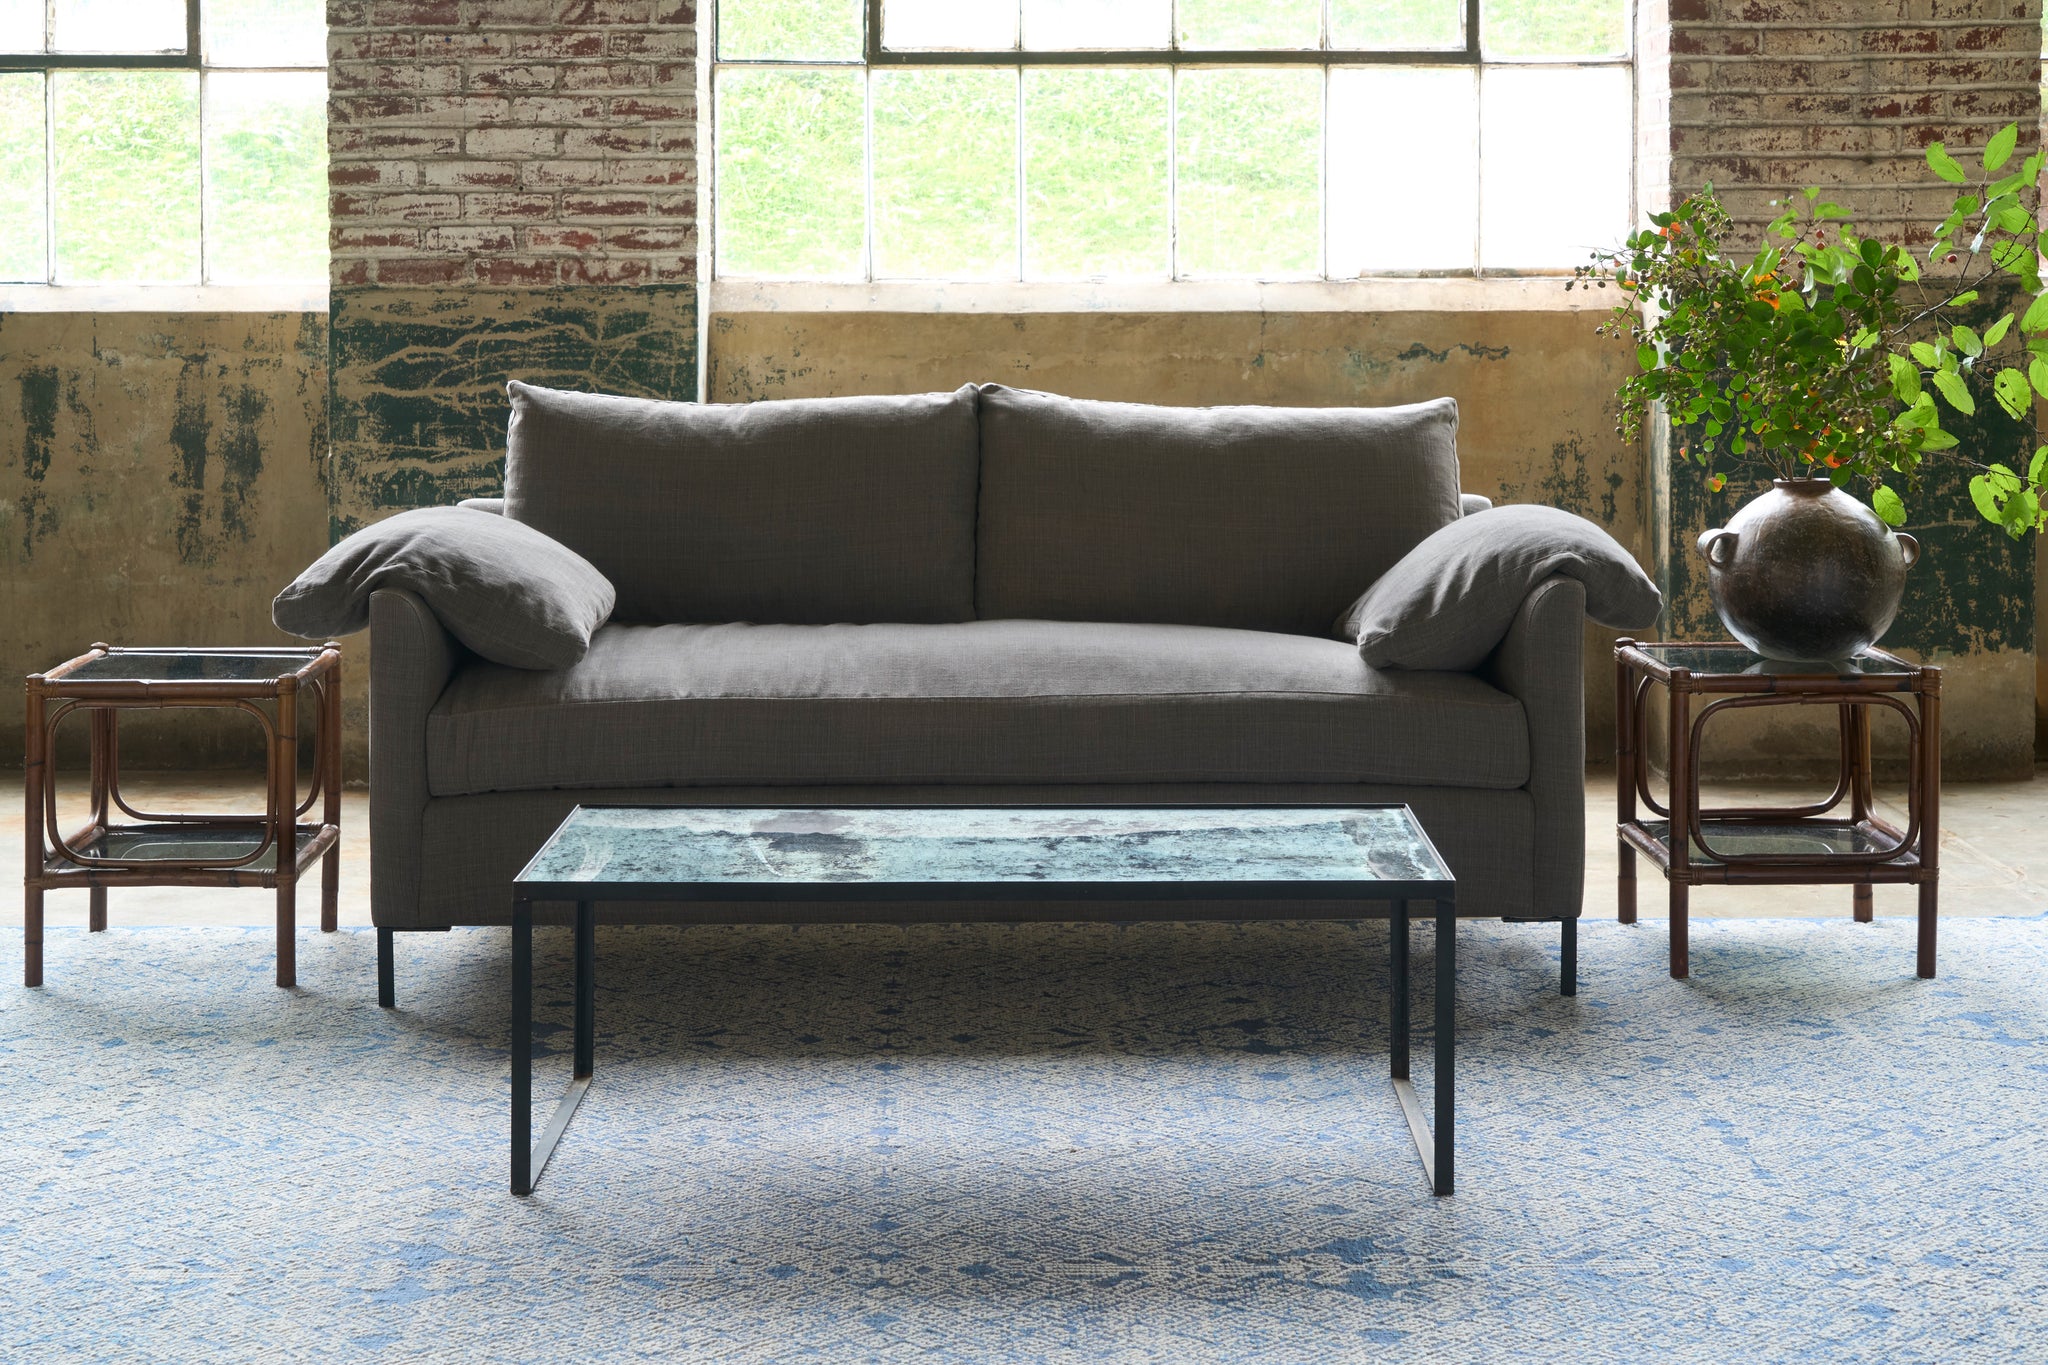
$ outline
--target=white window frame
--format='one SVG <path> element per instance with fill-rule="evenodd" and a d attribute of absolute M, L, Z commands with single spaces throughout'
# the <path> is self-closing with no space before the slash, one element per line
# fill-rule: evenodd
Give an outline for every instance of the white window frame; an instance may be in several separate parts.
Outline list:
<path fill-rule="evenodd" d="M 1472 258 L 1468 266 L 1331 276 L 1329 258 L 1328 118 L 1330 70 L 1371 66 L 1468 67 L 1475 69 L 1475 112 L 1484 98 L 1483 84 L 1487 70 L 1570 67 L 1625 69 L 1631 78 L 1628 223 L 1616 224 L 1617 235 L 1639 216 L 1635 113 L 1637 0 L 1626 0 L 1624 51 L 1615 57 L 1489 58 L 1484 54 L 1481 0 L 1465 0 L 1462 48 L 1409 50 L 1343 49 L 1328 47 L 1330 0 L 1321 3 L 1323 46 L 1316 49 L 1256 49 L 1236 51 L 1178 47 L 1177 14 L 1169 14 L 1168 47 L 1130 50 L 1035 50 L 1020 46 L 1001 50 L 893 50 L 882 46 L 882 0 L 863 0 L 863 56 L 853 60 L 724 58 L 718 47 L 718 14 L 725 0 L 714 0 L 706 7 L 708 39 L 704 46 L 710 91 L 707 137 L 711 211 L 703 216 L 712 280 L 716 293 L 737 302 L 750 293 L 764 298 L 793 289 L 861 291 L 926 295 L 936 289 L 990 294 L 1069 293 L 1105 288 L 1159 298 L 1193 291 L 1242 293 L 1244 284 L 1274 285 L 1297 292 L 1320 286 L 1343 288 L 1402 280 L 1445 281 L 1569 276 L 1570 265 L 1529 269 L 1485 265 L 1479 224 L 1474 224 Z M 1162 67 L 1168 68 L 1169 250 L 1167 277 L 1148 284 L 1142 281 L 1029 279 L 1024 274 L 1026 200 L 1021 187 L 1016 201 L 1019 268 L 1013 279 L 895 279 L 874 273 L 872 74 L 882 69 L 962 67 L 1009 68 L 1019 72 L 1016 164 L 1023 175 L 1022 71 L 1035 66 Z M 717 239 L 719 75 L 726 70 L 861 71 L 867 112 L 864 155 L 863 275 L 854 280 L 725 273 Z M 1174 180 L 1174 128 L 1180 70 L 1252 66 L 1320 70 L 1324 73 L 1319 214 L 1318 269 L 1314 274 L 1235 277 L 1184 274 L 1178 256 L 1178 192 Z M 1485 162 L 1483 132 L 1476 132 L 1474 203 L 1481 203 Z"/>
<path fill-rule="evenodd" d="M 55 0 L 44 0 L 44 52 L 0 52 L 0 73 L 42 73 L 44 77 L 44 275 L 42 281 L 0 281 L 0 311 L 28 312 L 149 310 L 180 311 L 324 311 L 328 303 L 327 280 L 254 284 L 216 284 L 206 278 L 209 268 L 205 141 L 208 78 L 215 73 L 325 73 L 327 64 L 252 66 L 207 63 L 203 52 L 203 0 L 185 0 L 185 38 L 182 50 L 147 53 L 73 53 L 46 50 L 54 39 Z M 200 283 L 61 283 L 56 280 L 55 73 L 82 70 L 160 70 L 196 72 L 201 85 L 198 125 Z"/>

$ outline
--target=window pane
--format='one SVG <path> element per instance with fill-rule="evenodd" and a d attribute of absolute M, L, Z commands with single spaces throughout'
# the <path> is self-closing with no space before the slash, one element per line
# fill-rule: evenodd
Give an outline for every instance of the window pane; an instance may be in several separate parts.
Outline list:
<path fill-rule="evenodd" d="M 1181 275 L 1313 275 L 1319 270 L 1320 198 L 1321 72 L 1297 70 L 1183 70 L 1178 77 L 1177 158 L 1177 266 Z"/>
<path fill-rule="evenodd" d="M 1016 279 L 1016 71 L 967 68 L 876 72 L 872 78 L 874 141 L 874 273 L 879 278 Z"/>
<path fill-rule="evenodd" d="M 1314 48 L 1320 46 L 1320 0 L 1179 0 L 1176 10 L 1180 33 L 1178 38 L 1183 46 L 1215 49 Z"/>
<path fill-rule="evenodd" d="M 861 278 L 864 274 L 864 99 L 861 72 L 722 69 L 717 72 L 716 229 L 717 269 L 723 274 L 794 278 Z"/>
<path fill-rule="evenodd" d="M 1399 50 L 1462 49 L 1464 41 L 1464 0 L 1330 0 L 1330 43 L 1336 48 Z"/>
<path fill-rule="evenodd" d="M 1066 49 L 1135 49 L 1168 47 L 1171 29 L 1171 0 L 1023 0 L 1023 41 L 1026 48 L 1041 50 Z"/>
<path fill-rule="evenodd" d="M 1025 73 L 1026 275 L 1037 279 L 1121 275 L 1165 275 L 1169 270 L 1168 207 L 1168 73 L 1162 69 L 1039 69 Z"/>
<path fill-rule="evenodd" d="M 125 282 L 197 283 L 200 273 L 199 231 L 198 76 L 189 72 L 68 71 L 55 73 L 55 211 L 56 275 L 59 283 Z"/>
<path fill-rule="evenodd" d="M 0 74 L 0 280 L 41 282 L 46 278 L 44 77 L 40 72 Z"/>
<path fill-rule="evenodd" d="M 323 0 L 203 0 L 204 49 L 210 64 L 229 66 L 326 66 L 326 26 Z"/>
<path fill-rule="evenodd" d="M 213 73 L 206 77 L 204 112 L 207 185 L 207 279 L 220 283 L 325 280 L 327 268 L 325 78 L 321 72 L 300 73 Z"/>
<path fill-rule="evenodd" d="M 1477 103 L 1474 74 L 1470 69 L 1371 67 L 1332 70 L 1329 95 L 1328 273 L 1335 279 L 1379 271 L 1468 269 L 1473 265 L 1477 211 Z"/>
<path fill-rule="evenodd" d="M 924 49 L 1008 50 L 1017 46 L 1018 0 L 884 0 L 883 17 L 883 46 L 894 49 Z"/>
<path fill-rule="evenodd" d="M 44 5 L 41 0 L 0 0 L 0 53 L 38 53 L 44 50 Z"/>
<path fill-rule="evenodd" d="M 1488 56 L 1620 56 L 1628 51 L 1628 0 L 1484 0 L 1481 21 L 1482 44 Z"/>
<path fill-rule="evenodd" d="M 1632 139 L 1627 68 L 1489 68 L 1482 77 L 1481 122 L 1484 151 L 1480 223 L 1483 264 L 1502 267 L 1566 267 L 1584 262 L 1592 248 L 1615 245 L 1627 231 L 1632 169 Z"/>
<path fill-rule="evenodd" d="M 857 60 L 862 56 L 863 0 L 716 0 L 719 56 L 724 59 Z M 700 6 L 700 14 L 708 12 L 708 6 Z"/>
<path fill-rule="evenodd" d="M 55 0 L 53 50 L 60 52 L 100 53 L 109 52 L 141 53 L 171 51 L 182 52 L 186 47 L 186 17 L 184 0 Z"/>

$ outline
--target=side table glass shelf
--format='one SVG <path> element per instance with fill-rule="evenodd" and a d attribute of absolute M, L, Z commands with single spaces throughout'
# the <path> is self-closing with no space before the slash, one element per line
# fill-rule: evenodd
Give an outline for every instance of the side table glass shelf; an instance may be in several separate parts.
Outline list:
<path fill-rule="evenodd" d="M 102 643 L 51 671 L 26 678 L 24 985 L 42 984 L 44 899 L 48 891 L 84 887 L 90 892 L 89 930 L 105 930 L 109 887 L 168 886 L 268 887 L 276 889 L 276 981 L 281 988 L 295 985 L 296 882 L 316 861 L 322 863 L 322 930 L 335 932 L 338 919 L 340 800 L 341 659 L 338 644 L 307 648 L 116 648 Z M 196 708 L 235 709 L 251 716 L 262 732 L 266 758 L 263 812 L 193 813 L 139 811 L 121 794 L 118 720 L 125 709 Z M 89 728 L 89 816 L 84 826 L 68 834 L 60 828 L 54 754 L 59 725 L 76 711 Z M 312 772 L 302 798 L 299 791 L 298 758 L 304 712 L 313 721 Z"/>
<path fill-rule="evenodd" d="M 1876 650 L 1833 664 L 1791 664 L 1764 659 L 1736 643 L 1639 643 L 1623 638 L 1616 643 L 1617 727 L 1618 918 L 1623 924 L 1637 921 L 1635 856 L 1645 855 L 1663 872 L 1668 884 L 1671 976 L 1689 976 L 1688 920 L 1690 887 L 1699 884 L 1849 884 L 1855 920 L 1872 919 L 1874 884 L 1912 884 L 1918 891 L 1917 974 L 1935 976 L 1940 782 L 1940 671 Z M 1840 740 L 1834 787 L 1830 795 L 1803 806 L 1704 808 L 1700 787 L 1700 754 L 1708 720 L 1728 710 L 1785 705 L 1836 707 Z M 1900 716 L 1907 731 L 1906 829 L 1899 829 L 1874 809 L 1870 713 L 1880 708 Z M 1659 802 L 1650 789 L 1651 688 L 1666 691 L 1667 802 Z M 1638 801 L 1656 818 L 1639 816 Z"/>

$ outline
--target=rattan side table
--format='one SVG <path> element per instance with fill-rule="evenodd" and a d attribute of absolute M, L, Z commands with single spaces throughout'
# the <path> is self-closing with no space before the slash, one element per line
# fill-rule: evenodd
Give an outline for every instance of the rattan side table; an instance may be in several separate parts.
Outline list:
<path fill-rule="evenodd" d="M 116 648 L 102 643 L 51 671 L 26 678 L 24 985 L 42 985 L 45 892 L 76 887 L 90 889 L 89 930 L 105 930 L 108 887 L 165 886 L 275 887 L 276 894 L 276 982 L 281 988 L 295 985 L 296 883 L 308 867 L 322 860 L 322 931 L 337 929 L 340 815 L 341 655 L 337 644 L 311 648 Z M 118 721 L 122 710 L 195 707 L 239 710 L 254 717 L 264 733 L 267 765 L 265 812 L 210 814 L 147 812 L 134 809 L 120 793 Z M 73 712 L 82 712 L 90 729 L 90 816 L 85 826 L 67 837 L 59 828 L 53 752 L 58 726 Z M 297 765 L 301 713 L 310 708 L 315 724 L 313 772 L 303 799 L 299 798 Z M 322 807 L 318 822 L 305 822 L 317 801 Z M 134 823 L 114 823 L 116 811 Z"/>
<path fill-rule="evenodd" d="M 1664 872 L 1669 888 L 1670 976 L 1689 976 L 1688 921 L 1690 887 L 1697 884 L 1849 884 L 1855 920 L 1873 920 L 1873 883 L 1911 883 L 1918 891 L 1917 975 L 1935 976 L 1940 784 L 1940 669 L 1913 665 L 1875 648 L 1836 666 L 1774 663 L 1734 643 L 1644 643 L 1616 641 L 1617 715 L 1618 920 L 1636 922 L 1635 854 L 1645 854 Z M 1698 759 L 1707 720 L 1726 709 L 1782 705 L 1827 706 L 1839 708 L 1840 756 L 1833 794 L 1809 805 L 1777 808 L 1702 808 Z M 1874 812 L 1869 714 L 1876 707 L 1900 714 L 1908 730 L 1907 829 L 1901 831 Z M 1650 688 L 1661 685 L 1668 695 L 1668 805 L 1659 803 L 1649 789 L 1648 733 Z M 1637 799 L 1662 819 L 1638 819 Z"/>

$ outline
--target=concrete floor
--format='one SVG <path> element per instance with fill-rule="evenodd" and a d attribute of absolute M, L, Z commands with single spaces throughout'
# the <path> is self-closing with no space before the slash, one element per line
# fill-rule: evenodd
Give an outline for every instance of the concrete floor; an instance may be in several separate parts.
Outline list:
<path fill-rule="evenodd" d="M 2048 842 L 2039 833 L 2048 822 L 2048 781 L 1953 784 L 1942 793 L 1942 915 L 1947 916 L 2039 915 L 2048 912 Z M 149 888 L 112 891 L 109 923 L 128 925 L 269 925 L 274 904 L 270 893 L 260 889 Z M 1847 916 L 1851 905 L 1847 887 L 1708 887 L 1694 890 L 1690 908 L 1694 917 Z M 228 776 L 182 778 L 136 773 L 125 777 L 126 796 L 142 810 L 260 810 L 260 783 Z M 1615 912 L 1614 774 L 1595 769 L 1587 774 L 1587 917 L 1611 918 Z M 369 862 L 367 854 L 367 792 L 355 789 L 345 794 L 340 922 L 369 924 Z M 20 887 L 23 852 L 22 809 L 17 798 L 0 806 L 0 886 Z M 1781 804 L 1808 794 L 1798 789 L 1708 786 L 1708 798 L 1719 803 L 1751 798 Z M 50 894 L 45 910 L 51 925 L 84 925 L 87 897 L 80 891 Z M 1662 886 L 1646 863 L 1639 866 L 1642 918 L 1655 923 L 1663 912 Z M 1916 905 L 1911 887 L 1879 887 L 1875 891 L 1878 915 L 1910 915 Z M 63 821 L 68 829 L 83 821 L 82 775 L 67 778 Z M 319 901 L 314 887 L 301 886 L 300 923 L 316 928 Z M 0 893 L 0 924 L 21 924 L 20 897 Z M 0 791 L 21 791 L 20 771 L 0 772 Z M 1880 799 L 1889 818 L 1903 827 L 1904 813 Z"/>

